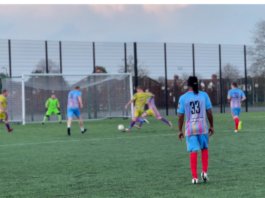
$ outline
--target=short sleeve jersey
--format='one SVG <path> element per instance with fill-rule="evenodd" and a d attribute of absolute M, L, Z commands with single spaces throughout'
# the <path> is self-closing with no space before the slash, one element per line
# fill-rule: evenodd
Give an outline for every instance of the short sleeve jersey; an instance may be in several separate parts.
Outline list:
<path fill-rule="evenodd" d="M 211 102 L 207 93 L 198 91 L 200 92 L 197 95 L 192 92 L 188 92 L 180 97 L 179 102 L 178 108 L 177 112 L 186 115 L 185 134 L 187 136 L 197 135 L 208 134 L 207 114 L 206 111 L 207 110 L 212 108 Z"/>
<path fill-rule="evenodd" d="M 81 97 L 81 92 L 80 92 L 76 90 L 73 90 L 69 92 L 68 97 L 68 103 L 67 107 L 75 108 L 79 108 L 79 102 L 78 97 Z"/>
<path fill-rule="evenodd" d="M 1 95 L 0 96 L 0 102 L 2 103 L 2 107 L 5 108 L 7 107 L 6 98 L 5 96 Z"/>
<path fill-rule="evenodd" d="M 236 88 L 234 89 L 229 90 L 228 95 L 231 99 L 230 106 L 233 108 L 241 108 L 241 100 L 244 96 L 245 98 L 245 95 L 243 91 L 239 89 Z"/>
<path fill-rule="evenodd" d="M 147 99 L 151 97 L 152 95 L 150 93 L 146 93 L 142 92 L 144 93 L 138 93 L 134 94 L 133 99 L 134 101 L 135 99 L 135 107 L 139 109 L 144 109 L 145 104 Z"/>
<path fill-rule="evenodd" d="M 149 97 L 147 100 L 148 104 L 148 108 L 151 109 L 156 109 L 155 100 L 153 97 Z M 151 92 L 150 94 L 152 94 Z"/>
<path fill-rule="evenodd" d="M 54 99 L 54 100 L 51 98 L 49 98 L 46 103 L 46 107 L 47 105 L 49 109 L 58 109 L 56 108 L 60 105 L 58 99 Z"/>

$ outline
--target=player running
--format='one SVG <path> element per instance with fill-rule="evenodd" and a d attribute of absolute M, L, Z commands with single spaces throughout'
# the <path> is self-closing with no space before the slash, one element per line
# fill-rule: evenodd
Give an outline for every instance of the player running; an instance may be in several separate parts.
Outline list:
<path fill-rule="evenodd" d="M 81 96 L 80 87 L 78 86 L 74 88 L 76 89 L 71 91 L 70 91 L 68 95 L 68 109 L 67 107 L 68 115 L 68 133 L 69 137 L 71 135 L 71 131 L 70 129 L 72 120 L 73 120 L 74 115 L 78 118 L 80 127 L 81 127 L 81 133 L 83 134 L 88 130 L 83 128 L 83 122 L 80 113 L 80 109 L 78 108 L 83 108 L 83 105 Z"/>
<path fill-rule="evenodd" d="M 48 99 L 45 105 L 46 116 L 45 114 L 42 124 L 44 124 L 46 122 L 47 118 L 49 118 L 52 114 L 53 113 L 57 115 L 58 115 L 58 120 L 61 125 L 61 120 L 60 105 L 59 101 L 53 93 L 51 96 L 52 97 Z"/>
<path fill-rule="evenodd" d="M 145 105 L 147 99 L 151 97 L 154 97 L 154 95 L 149 93 L 145 93 L 141 87 L 139 85 L 137 88 L 137 92 L 138 93 L 134 94 L 133 99 L 129 101 L 129 103 L 124 107 L 127 109 L 129 105 L 135 102 L 135 104 L 132 121 L 130 127 L 127 129 L 126 130 L 127 132 L 131 132 L 130 131 L 135 124 L 135 122 L 140 122 L 139 126 L 141 126 L 143 123 L 144 122 L 148 123 L 149 122 L 145 119 L 139 117 L 144 113 L 144 109 Z"/>
<path fill-rule="evenodd" d="M 7 105 L 6 98 L 8 95 L 8 90 L 3 90 L 3 92 L 0 96 L 0 118 L 1 120 L 5 120 L 5 124 L 7 128 L 8 132 L 12 132 L 13 130 L 12 128 L 11 130 L 8 120 Z"/>
<path fill-rule="evenodd" d="M 159 112 L 158 111 L 155 104 L 155 100 L 154 97 L 150 97 L 148 98 L 146 103 L 148 104 L 148 109 L 142 116 L 142 118 L 145 118 L 147 116 L 155 116 L 157 119 L 162 121 L 169 125 L 171 129 L 173 128 L 172 123 L 164 118 L 160 116 Z M 150 89 L 146 89 L 145 93 L 153 94 L 148 90 Z M 140 129 L 142 124 L 141 122 L 139 126 L 136 125 L 134 126 Z"/>
<path fill-rule="evenodd" d="M 246 97 L 243 91 L 237 88 L 237 83 L 235 82 L 234 81 L 231 85 L 231 90 L 229 90 L 227 99 L 230 101 L 231 110 L 232 116 L 235 122 L 235 131 L 233 132 L 237 133 L 239 129 L 240 131 L 242 127 L 242 123 L 239 119 L 239 117 L 241 110 L 241 102 L 245 101 L 246 99 Z"/>
<path fill-rule="evenodd" d="M 183 137 L 182 129 L 184 121 L 184 115 L 186 115 L 185 135 L 186 137 L 187 149 L 190 153 L 190 161 L 192 176 L 193 176 L 192 183 L 197 184 L 198 183 L 197 168 L 197 159 L 199 147 L 201 149 L 202 171 L 201 176 L 203 181 L 205 182 L 209 180 L 207 175 L 208 163 L 208 157 L 209 159 L 208 150 L 208 146 L 209 136 L 214 135 L 213 122 L 213 117 L 211 109 L 212 107 L 209 97 L 205 92 L 198 91 L 198 80 L 196 76 L 191 76 L 188 80 L 189 93 L 188 92 L 180 97 L 178 106 L 179 128 L 179 138 L 181 141 Z M 207 117 L 210 123 L 210 127 L 208 130 Z M 207 134 L 209 130 L 209 135 Z"/>

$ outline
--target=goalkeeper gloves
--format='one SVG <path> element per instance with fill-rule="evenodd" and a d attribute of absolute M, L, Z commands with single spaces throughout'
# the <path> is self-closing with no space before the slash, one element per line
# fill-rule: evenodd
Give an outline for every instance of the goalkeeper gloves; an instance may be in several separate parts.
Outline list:
<path fill-rule="evenodd" d="M 60 107 L 56 108 L 60 111 Z"/>
<path fill-rule="evenodd" d="M 47 112 L 47 110 L 49 109 L 45 108 L 45 112 Z"/>

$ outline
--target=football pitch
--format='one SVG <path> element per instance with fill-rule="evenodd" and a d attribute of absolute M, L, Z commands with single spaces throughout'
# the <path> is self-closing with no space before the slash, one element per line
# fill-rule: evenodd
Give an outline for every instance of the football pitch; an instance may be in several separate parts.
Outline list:
<path fill-rule="evenodd" d="M 179 142 L 178 137 L 177 115 L 166 117 L 174 124 L 174 130 L 170 130 L 166 124 L 153 118 L 149 118 L 150 125 L 144 124 L 141 130 L 135 128 L 129 133 L 124 133 L 117 130 L 118 123 L 128 127 L 130 120 L 114 119 L 109 119 L 84 123 L 88 130 L 87 134 L 81 134 L 77 121 L 72 125 L 72 136 L 68 137 L 66 130 L 66 123 L 61 124 L 55 123 L 18 125 L 12 125 L 15 131 L 8 134 L 3 123 L 0 128 L 0 197 L 62 197 L 95 198 L 99 197 L 128 198 L 153 198 L 157 197 L 178 198 L 211 198 L 220 197 L 224 198 L 249 197 L 264 197 L 265 165 L 264 149 L 265 129 L 265 117 L 263 112 L 258 113 L 242 113 L 241 118 L 243 122 L 242 131 L 234 133 L 234 123 L 230 114 L 214 114 L 215 135 L 210 138 L 208 175 L 210 179 L 209 183 L 202 183 L 200 177 L 198 186 L 190 184 L 192 178 L 190 169 L 189 154 L 186 150 L 186 141 Z M 199 154 L 198 159 L 198 176 L 201 171 L 201 162 Z"/>

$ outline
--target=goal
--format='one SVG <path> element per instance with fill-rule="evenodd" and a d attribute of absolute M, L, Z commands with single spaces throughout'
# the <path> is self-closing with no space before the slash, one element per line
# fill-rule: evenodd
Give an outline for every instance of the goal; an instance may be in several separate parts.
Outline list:
<path fill-rule="evenodd" d="M 127 103 L 132 97 L 133 91 L 132 78 L 131 74 L 123 73 L 117 74 L 37 74 L 24 74 L 20 77 L 5 78 L 1 79 L 2 90 L 6 88 L 9 92 L 8 98 L 7 96 L 9 120 L 12 122 L 21 122 L 24 124 L 34 122 L 42 122 L 45 112 L 45 104 L 47 100 L 53 94 L 59 99 L 62 120 L 67 120 L 67 107 L 68 93 L 78 85 L 81 89 L 83 105 L 84 107 L 80 109 L 82 118 L 85 120 L 101 119 L 118 117 L 125 118 L 131 117 L 133 105 L 129 110 L 124 108 Z M 57 121 L 57 116 L 52 115 L 49 119 L 52 121 Z"/>

